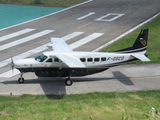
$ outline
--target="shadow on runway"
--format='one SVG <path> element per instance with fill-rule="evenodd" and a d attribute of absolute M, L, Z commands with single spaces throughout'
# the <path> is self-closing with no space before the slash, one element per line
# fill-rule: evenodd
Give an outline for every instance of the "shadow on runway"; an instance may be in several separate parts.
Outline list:
<path fill-rule="evenodd" d="M 105 78 L 103 76 L 102 78 L 90 77 L 86 78 L 84 77 L 80 78 L 79 76 L 79 78 L 75 78 L 73 79 L 75 83 L 76 82 L 83 82 L 96 81 L 94 82 L 98 81 L 102 81 L 113 80 L 114 79 L 115 81 L 115 79 L 122 83 L 122 84 L 127 85 L 134 85 L 134 84 L 129 77 L 128 77 L 119 71 L 114 71 L 112 72 L 113 76 L 113 77 L 108 78 L 110 77 L 106 78 L 108 77 Z"/>
<path fill-rule="evenodd" d="M 125 85 L 134 85 L 134 84 L 129 77 L 128 77 L 122 73 L 118 71 L 113 71 L 112 73 L 115 79 L 117 79 L 117 80 Z"/>
<path fill-rule="evenodd" d="M 50 78 L 47 77 L 45 78 L 26 79 L 24 83 L 23 82 L 21 87 L 17 80 L 5 81 L 0 83 L 1 84 L 11 85 L 13 84 L 17 85 L 17 90 L 21 89 L 25 89 L 27 94 L 29 90 L 31 92 L 32 88 L 33 90 L 37 90 L 33 92 L 39 94 L 44 94 L 44 92 L 48 99 L 63 99 L 66 94 L 66 87 L 63 79 L 59 78 Z M 83 77 L 74 77 L 72 78 L 73 82 L 91 82 L 102 81 L 117 80 L 123 84 L 126 85 L 134 85 L 130 78 L 125 75 L 122 73 L 118 71 L 112 71 L 113 77 L 108 78 L 106 77 L 97 77 L 93 76 Z M 73 86 L 69 86 L 67 87 L 71 87 Z M 41 92 L 37 91 L 40 90 Z M 33 93 L 28 93 L 31 94 Z M 43 93 L 42 91 L 43 89 Z M 25 95 L 25 92 L 24 93 Z"/>
<path fill-rule="evenodd" d="M 41 91 L 41 87 L 43 91 L 47 97 L 47 98 L 52 99 L 63 99 L 66 94 L 66 87 L 64 83 L 63 79 L 59 78 L 39 78 L 37 79 L 26 79 L 24 83 L 18 83 L 18 81 L 17 80 L 5 81 L 0 83 L 3 84 L 9 85 L 13 84 L 16 85 L 23 84 L 23 86 L 23 87 L 21 87 L 19 88 L 17 85 L 17 89 L 21 89 L 25 88 L 23 89 L 28 89 L 29 92 L 30 90 L 31 89 L 35 89 L 33 88 L 38 86 L 39 88 L 36 88 L 37 92 L 38 95 L 39 93 L 38 89 L 39 90 Z M 28 85 L 32 85 L 28 87 L 27 87 Z M 40 84 L 40 88 L 38 85 Z M 25 92 L 29 93 L 27 91 Z M 36 92 L 35 90 L 34 92 Z"/>

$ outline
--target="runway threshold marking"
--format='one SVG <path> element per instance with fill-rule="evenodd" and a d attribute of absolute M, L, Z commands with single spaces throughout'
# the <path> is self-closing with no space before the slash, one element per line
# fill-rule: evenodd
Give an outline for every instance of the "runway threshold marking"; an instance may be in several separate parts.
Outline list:
<path fill-rule="evenodd" d="M 31 50 L 25 52 L 21 54 L 14 56 L 13 55 L 13 60 L 16 60 L 25 58 L 37 53 L 41 52 L 47 49 L 48 49 L 47 44 L 44 44 L 44 45 L 37 47 Z M 63 37 L 61 38 L 64 39 L 66 41 L 80 35 L 84 33 L 82 32 L 74 32 L 70 34 Z M 10 61 L 11 63 L 11 58 L 7 58 L 9 59 L 6 59 L 0 62 L 0 68 L 6 66 Z"/>
<path fill-rule="evenodd" d="M 40 37 L 48 34 L 54 31 L 55 30 L 45 30 L 43 31 L 42 31 L 38 33 L 31 35 L 21 39 L 11 42 L 7 44 L 1 45 L 0 47 L 0 51 L 4 50 L 17 45 L 30 41 Z"/>
<path fill-rule="evenodd" d="M 36 48 L 26 52 L 18 55 L 16 56 L 14 56 L 13 60 L 16 59 L 16 60 L 25 58 L 32 55 L 43 51 L 47 49 L 48 49 L 47 44 L 49 43 L 45 44 Z M 90 35 L 76 42 L 75 42 L 76 44 L 73 43 L 73 44 L 70 45 L 71 49 L 74 49 L 80 46 L 93 40 L 103 35 L 105 33 L 94 33 Z M 18 70 L 14 69 L 14 72 L 11 71 L 13 70 L 10 70 L 1 74 L 0 73 L 0 77 L 9 78 L 14 76 L 20 73 Z M 84 33 L 82 32 L 74 32 L 70 34 L 63 37 L 61 38 L 64 39 L 66 41 L 78 36 Z M 1 61 L 0 67 L 3 67 L 7 65 L 11 60 L 9 57 L 8 59 Z"/>
<path fill-rule="evenodd" d="M 0 37 L 0 42 L 3 41 L 7 40 L 11 38 L 13 38 L 26 33 L 36 30 L 34 29 L 27 28 L 22 30 L 21 30 L 7 35 Z"/>
<path fill-rule="evenodd" d="M 80 40 L 69 45 L 72 49 L 74 49 L 83 45 L 99 37 L 103 35 L 105 33 L 94 33 Z"/>

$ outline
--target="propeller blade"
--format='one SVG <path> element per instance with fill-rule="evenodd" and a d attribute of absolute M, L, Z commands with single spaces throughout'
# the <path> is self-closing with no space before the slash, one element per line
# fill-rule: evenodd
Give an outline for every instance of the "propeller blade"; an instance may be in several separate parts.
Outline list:
<path fill-rule="evenodd" d="M 12 69 L 11 67 L 12 71 L 12 75 L 14 72 L 14 64 L 13 57 L 11 57 L 11 63 Z"/>

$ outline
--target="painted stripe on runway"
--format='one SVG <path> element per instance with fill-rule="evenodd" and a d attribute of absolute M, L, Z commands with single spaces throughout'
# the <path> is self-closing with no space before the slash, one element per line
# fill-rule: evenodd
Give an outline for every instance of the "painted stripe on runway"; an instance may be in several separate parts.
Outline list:
<path fill-rule="evenodd" d="M 74 32 L 70 34 L 63 37 L 61 38 L 66 41 L 70 39 L 74 38 L 84 33 L 85 32 Z"/>
<path fill-rule="evenodd" d="M 90 16 L 95 14 L 95 12 L 92 12 L 88 13 L 88 14 L 76 19 L 77 20 L 81 20 Z"/>
<path fill-rule="evenodd" d="M 34 54 L 38 53 L 47 49 L 48 48 L 47 45 L 49 43 L 45 44 L 36 48 L 21 54 L 16 56 L 14 56 L 13 60 L 17 59 L 16 60 L 25 58 Z M 69 46 L 73 49 L 74 49 L 84 44 L 80 43 L 84 41 L 86 42 L 84 43 L 88 43 L 88 42 L 93 40 L 99 37 L 105 33 L 96 33 L 89 35 L 89 36 L 82 39 L 76 42 L 77 43 L 79 43 L 79 45 L 73 45 L 75 43 L 71 44 L 72 46 Z M 16 68 L 13 73 L 12 70 L 10 70 L 4 73 L 0 74 L 0 77 L 9 78 L 14 76 L 20 73 Z M 76 32 L 72 33 L 61 38 L 64 39 L 66 41 L 71 39 L 79 35 L 83 34 L 83 32 Z M 0 67 L 6 66 L 10 61 L 11 63 L 11 58 L 10 58 L 8 59 L 7 59 L 3 61 L 1 61 Z"/>
<path fill-rule="evenodd" d="M 14 60 L 22 59 L 30 56 L 43 51 L 49 48 L 47 46 L 48 43 L 43 45 L 28 51 L 18 55 L 14 56 L 13 59 Z M 61 38 L 64 39 L 66 41 L 72 39 L 72 38 L 77 36 L 83 34 L 83 32 L 76 32 L 72 33 Z M 6 59 L 0 62 L 0 68 L 6 66 L 10 61 L 11 63 L 11 58 L 7 58 L 9 59 Z"/>
<path fill-rule="evenodd" d="M 18 70 L 14 68 L 12 72 L 12 70 L 10 70 L 4 73 L 0 74 L 0 77 L 9 78 L 19 74 L 20 73 L 19 70 Z"/>
<path fill-rule="evenodd" d="M 103 35 L 105 33 L 94 33 L 76 42 L 69 45 L 71 49 L 74 49 L 83 45 L 99 37 Z"/>
<path fill-rule="evenodd" d="M 48 34 L 54 31 L 55 30 L 45 30 L 43 31 L 42 31 L 38 33 L 34 34 L 24 38 L 11 42 L 7 44 L 3 45 L 0 46 L 0 51 L 4 50 L 17 45 L 30 41 L 40 37 Z"/>
<path fill-rule="evenodd" d="M 32 31 L 36 29 L 33 29 L 27 28 L 22 30 L 6 35 L 1 37 L 0 38 L 0 42 L 3 41 L 7 40 L 11 38 L 17 37 L 18 36 Z"/>

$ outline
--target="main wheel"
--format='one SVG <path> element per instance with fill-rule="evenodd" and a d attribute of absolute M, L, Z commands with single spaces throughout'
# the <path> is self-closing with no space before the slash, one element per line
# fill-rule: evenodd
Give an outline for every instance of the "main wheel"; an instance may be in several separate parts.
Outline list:
<path fill-rule="evenodd" d="M 74 82 L 70 79 L 66 79 L 65 82 L 66 87 L 67 86 L 71 86 L 73 83 Z"/>
<path fill-rule="evenodd" d="M 20 77 L 18 80 L 19 83 L 24 83 L 24 81 L 25 81 L 23 77 Z"/>

